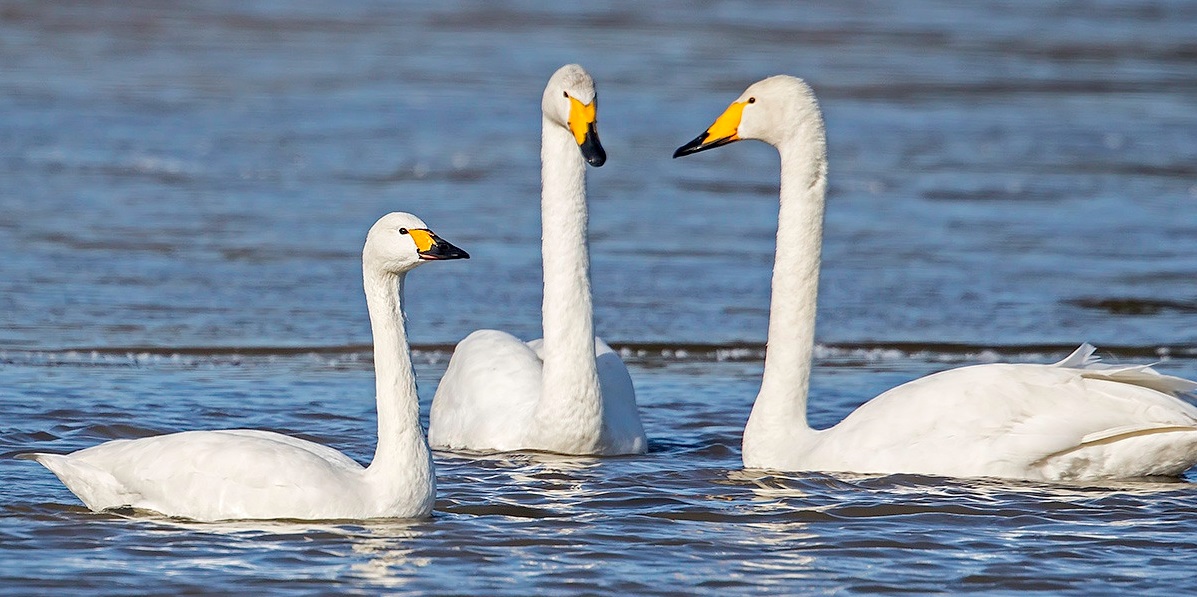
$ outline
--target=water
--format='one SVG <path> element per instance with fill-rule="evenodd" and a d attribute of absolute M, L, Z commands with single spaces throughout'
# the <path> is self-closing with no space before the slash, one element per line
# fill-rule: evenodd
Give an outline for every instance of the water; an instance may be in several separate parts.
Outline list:
<path fill-rule="evenodd" d="M 652 450 L 644 457 L 597 460 L 511 454 L 476 460 L 438 453 L 438 513 L 429 521 L 196 524 L 133 513 L 90 513 L 48 472 L 30 463 L 0 458 L 0 585 L 12 593 L 338 592 L 607 593 L 887 592 L 916 591 L 1182 592 L 1194 589 L 1195 480 L 1072 486 L 903 476 L 859 477 L 741 472 L 738 439 L 759 381 L 776 213 L 777 158 L 766 146 L 746 144 L 675 161 L 670 152 L 702 130 L 750 82 L 778 71 L 804 76 L 819 94 L 828 124 L 831 173 L 811 420 L 826 427 L 887 387 L 948 366 L 1005 358 L 1046 362 L 1084 340 L 1099 344 L 1110 360 L 1160 360 L 1163 371 L 1197 379 L 1197 113 L 1196 6 L 1183 2 L 835 4 L 657 2 L 544 7 L 536 4 L 212 2 L 175 7 L 152 3 L 0 3 L 0 351 L 0 456 L 33 448 L 66 452 L 110 439 L 198 428 L 256 427 L 296 434 L 368 460 L 374 445 L 369 333 L 360 287 L 360 247 L 367 227 L 387 210 L 412 210 L 474 259 L 430 266 L 413 275 L 409 315 L 426 409 L 453 342 L 477 327 L 498 327 L 528 338 L 539 335 L 538 104 L 544 82 L 556 66 L 578 60 L 597 78 L 606 166 L 589 170 L 597 329 L 628 356 Z"/>

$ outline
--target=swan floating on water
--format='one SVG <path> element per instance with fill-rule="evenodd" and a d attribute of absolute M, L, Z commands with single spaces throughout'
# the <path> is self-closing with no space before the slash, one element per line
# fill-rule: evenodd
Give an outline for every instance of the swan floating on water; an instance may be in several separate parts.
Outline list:
<path fill-rule="evenodd" d="M 720 115 L 706 132 L 676 150 L 674 158 L 752 138 L 775 146 L 781 157 L 780 205 L 765 367 L 761 387 L 744 431 L 742 457 L 745 468 L 868 473 L 909 473 L 964 477 L 988 476 L 1045 480 L 1178 476 L 1197 462 L 1197 408 L 1176 396 L 1197 389 L 1195 382 L 1158 373 L 1147 366 L 1111 366 L 1098 363 L 1088 343 L 1057 364 L 988 364 L 951 369 L 903 384 L 868 401 L 831 428 L 816 431 L 808 425 L 806 412 L 814 337 L 827 164 L 824 123 L 815 96 L 804 81 L 790 76 L 774 76 L 753 84 Z"/>
<path fill-rule="evenodd" d="M 631 377 L 619 356 L 594 334 L 588 251 L 585 163 L 600 167 L 607 159 L 596 131 L 597 100 L 593 79 L 582 67 L 570 63 L 551 76 L 542 97 L 542 206 L 544 290 L 542 310 L 544 338 L 526 343 L 506 332 L 479 329 L 462 340 L 456 347 L 430 407 L 429 442 L 435 448 L 482 451 L 534 450 L 567 454 L 596 455 L 638 454 L 647 451 L 647 441 L 640 421 Z"/>
<path fill-rule="evenodd" d="M 427 261 L 469 258 L 467 253 L 434 235 L 420 219 L 408 213 L 391 213 L 378 220 L 368 233 L 362 256 L 364 284 L 373 335 L 378 419 L 378 443 L 373 461 L 365 468 L 338 451 L 322 445 L 273 432 L 258 430 L 191 431 L 131 440 L 115 440 L 68 454 L 26 453 L 17 457 L 39 461 L 51 471 L 93 511 L 119 507 L 134 507 L 201 521 L 244 519 L 342 519 L 427 517 L 432 511 L 436 491 L 432 458 L 420 424 L 417 392 L 402 311 L 403 289 L 407 272 Z"/>

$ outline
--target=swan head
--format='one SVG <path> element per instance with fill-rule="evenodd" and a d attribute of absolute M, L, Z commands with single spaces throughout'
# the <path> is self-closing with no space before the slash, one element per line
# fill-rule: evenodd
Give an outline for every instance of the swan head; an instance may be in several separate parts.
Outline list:
<path fill-rule="evenodd" d="M 393 212 L 382 217 L 372 226 L 368 234 L 363 253 L 363 262 L 369 268 L 395 274 L 402 274 L 427 261 L 458 259 L 469 259 L 468 253 L 444 240 L 431 231 L 421 219 L 411 214 L 402 212 Z"/>
<path fill-rule="evenodd" d="M 757 82 L 748 87 L 715 121 L 705 132 L 675 151 L 674 158 L 692 154 L 718 147 L 744 139 L 755 139 L 780 147 L 793 139 L 800 138 L 802 130 L 814 126 L 822 132 L 822 117 L 814 93 L 802 79 L 786 75 L 776 75 Z"/>
<path fill-rule="evenodd" d="M 567 129 L 575 139 L 584 158 L 591 166 L 599 167 L 605 163 L 606 155 L 597 134 L 597 103 L 595 87 L 593 79 L 579 64 L 568 64 L 557 70 L 550 79 L 545 89 L 542 101 L 542 111 L 546 118 L 552 123 Z"/>

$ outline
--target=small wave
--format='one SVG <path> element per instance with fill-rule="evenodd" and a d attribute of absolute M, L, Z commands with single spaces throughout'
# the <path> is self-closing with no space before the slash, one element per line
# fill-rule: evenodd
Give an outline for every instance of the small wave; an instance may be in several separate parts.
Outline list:
<path fill-rule="evenodd" d="M 723 511 L 695 508 L 684 509 L 655 512 L 644 512 L 642 516 L 682 522 L 735 523 L 758 523 L 775 524 L 784 522 L 797 523 L 821 523 L 835 521 L 836 517 L 830 514 L 814 509 L 795 508 L 782 511 L 765 512 L 743 511 Z"/>
<path fill-rule="evenodd" d="M 358 350 L 353 347 L 326 347 L 297 349 L 260 347 L 137 347 L 117 348 L 113 347 L 52 350 L 0 350 L 0 364 L 53 367 L 62 366 L 87 367 L 170 367 L 233 366 L 307 359 L 329 367 L 366 367 L 371 361 L 371 349 Z M 434 364 L 438 359 L 434 357 L 429 359 Z"/>
<path fill-rule="evenodd" d="M 0 363 L 39 366 L 116 366 L 120 367 L 217 365 L 226 366 L 308 359 L 327 367 L 342 368 L 368 367 L 372 362 L 373 346 L 366 344 L 316 346 L 174 346 L 83 347 L 43 350 L 0 349 Z M 926 342 L 848 342 L 817 344 L 814 354 L 816 359 L 836 366 L 908 360 L 954 363 L 981 363 L 1003 361 L 1028 362 L 1050 362 L 1061 359 L 1077 348 L 1078 344 L 1040 344 L 990 345 Z M 685 362 L 760 362 L 765 358 L 765 343 L 743 343 L 709 344 L 699 343 L 611 342 L 611 346 L 628 363 L 652 365 Z M 1197 358 L 1197 345 L 1179 344 L 1175 345 L 1099 345 L 1100 354 L 1125 359 L 1163 360 Z M 447 363 L 453 352 L 454 344 L 430 344 L 413 345 L 413 360 L 420 364 L 435 365 Z"/>
<path fill-rule="evenodd" d="M 1167 312 L 1178 313 L 1197 313 L 1197 302 L 1126 297 L 1104 298 L 1087 297 L 1062 301 L 1066 304 L 1084 309 L 1103 311 L 1115 315 L 1154 315 Z"/>
<path fill-rule="evenodd" d="M 565 515 L 550 510 L 515 504 L 506 504 L 502 503 L 477 505 L 473 504 L 455 504 L 447 500 L 441 500 L 436 509 L 443 513 L 474 516 L 499 516 L 519 518 L 529 518 L 538 519 L 563 517 Z"/>
<path fill-rule="evenodd" d="M 940 342 L 878 342 L 821 343 L 816 345 L 814 355 L 816 359 L 837 362 L 877 362 L 907 360 L 918 360 L 940 362 L 995 362 L 1001 360 L 1040 362 L 1058 360 L 1072 353 L 1080 344 L 1047 344 L 986 345 Z M 611 343 L 612 348 L 618 351 L 625 360 L 646 362 L 657 361 L 762 361 L 767 347 L 762 343 L 704 344 Z M 1100 345 L 1100 354 L 1115 355 L 1120 358 L 1135 358 L 1160 359 L 1197 357 L 1197 345 Z"/>
<path fill-rule="evenodd" d="M 31 163 L 56 169 L 71 169 L 86 172 L 93 172 L 116 177 L 135 177 L 150 178 L 167 183 L 187 182 L 201 176 L 204 172 L 203 166 L 197 162 L 170 156 L 137 152 L 112 156 L 89 153 L 74 153 L 56 149 L 43 151 L 37 150 L 28 152 L 24 158 Z"/>

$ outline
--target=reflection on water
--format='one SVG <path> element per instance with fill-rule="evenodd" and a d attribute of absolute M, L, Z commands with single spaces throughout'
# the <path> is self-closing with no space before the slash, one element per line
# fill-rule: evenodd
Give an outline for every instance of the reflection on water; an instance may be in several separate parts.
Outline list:
<path fill-rule="evenodd" d="M 350 569 L 369 584 L 388 589 L 400 588 L 406 584 L 408 576 L 400 573 L 406 571 L 409 576 L 413 570 L 433 565 L 435 561 L 429 557 L 413 557 L 415 551 L 412 547 L 419 535 L 409 529 L 385 529 L 367 528 L 369 534 L 364 537 L 358 536 L 352 547 L 354 553 L 363 557 L 365 561 L 352 564 Z"/>
<path fill-rule="evenodd" d="M 138 518 L 138 522 L 151 520 L 162 528 L 160 535 L 177 536 L 180 531 L 223 538 L 224 543 L 245 543 L 247 553 L 253 556 L 240 564 L 249 571 L 258 566 L 257 558 L 265 553 L 273 553 L 282 558 L 293 557 L 298 544 L 321 544 L 319 551 L 329 558 L 346 558 L 345 571 L 335 576 L 355 578 L 370 586 L 388 589 L 402 588 L 419 569 L 432 564 L 434 559 L 417 555 L 415 547 L 424 536 L 423 523 L 416 521 L 395 520 L 359 521 L 340 523 L 322 523 L 306 521 L 239 521 L 199 524 L 176 520 Z M 221 567 L 237 565 L 225 559 L 220 562 Z"/>

